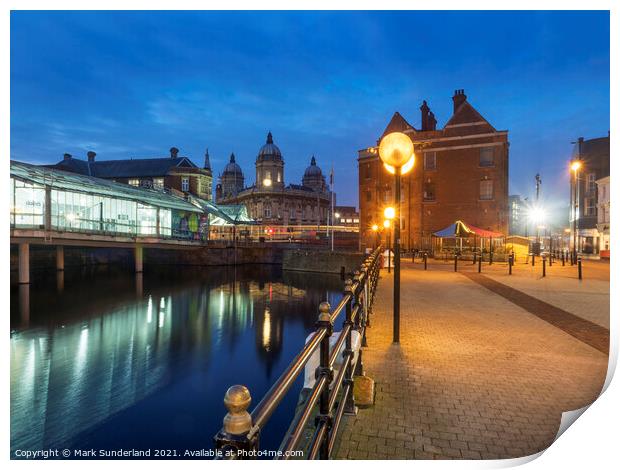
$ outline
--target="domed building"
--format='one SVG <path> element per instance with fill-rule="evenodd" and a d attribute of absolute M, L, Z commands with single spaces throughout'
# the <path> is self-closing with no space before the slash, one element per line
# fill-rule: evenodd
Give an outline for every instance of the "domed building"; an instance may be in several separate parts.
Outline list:
<path fill-rule="evenodd" d="M 272 133 L 268 132 L 265 145 L 259 149 L 255 162 L 256 181 L 252 186 L 243 187 L 243 174 L 240 166 L 234 162 L 234 154 L 221 175 L 216 191 L 216 202 L 222 204 L 244 204 L 250 217 L 265 225 L 326 225 L 331 201 L 331 194 L 314 155 L 304 173 L 301 184 L 286 184 L 284 178 L 284 159 L 281 150 L 274 142 Z"/>
<path fill-rule="evenodd" d="M 219 177 L 220 181 L 216 187 L 216 201 L 226 199 L 237 196 L 244 188 L 244 176 L 241 167 L 236 162 L 234 153 L 231 153 L 230 160 L 224 169 L 223 173 Z"/>

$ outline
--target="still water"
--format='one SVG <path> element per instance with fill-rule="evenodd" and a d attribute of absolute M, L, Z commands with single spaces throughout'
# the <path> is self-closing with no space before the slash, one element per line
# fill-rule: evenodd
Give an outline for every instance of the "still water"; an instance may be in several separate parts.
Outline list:
<path fill-rule="evenodd" d="M 339 301 L 343 284 L 339 276 L 286 272 L 274 266 L 247 266 L 243 267 L 192 268 L 169 267 L 152 270 L 137 276 L 118 268 L 104 267 L 58 273 L 50 271 L 35 274 L 31 286 L 11 286 L 11 451 L 54 448 L 137 449 L 211 449 L 213 435 L 219 430 L 225 411 L 222 401 L 226 389 L 233 384 L 245 384 L 250 389 L 255 405 L 301 348 L 317 317 L 319 303 L 327 298 L 333 304 Z M 292 418 L 301 384 L 299 379 L 261 435 L 261 448 L 276 449 Z"/>

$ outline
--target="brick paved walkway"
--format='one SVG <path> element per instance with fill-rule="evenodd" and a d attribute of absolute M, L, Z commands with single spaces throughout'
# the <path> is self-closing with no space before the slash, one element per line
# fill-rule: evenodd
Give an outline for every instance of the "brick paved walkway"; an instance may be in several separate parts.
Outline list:
<path fill-rule="evenodd" d="M 581 408 L 594 400 L 602 389 L 607 369 L 607 355 L 460 274 L 443 269 L 424 271 L 405 266 L 402 273 L 401 346 L 392 345 L 392 277 L 386 273 L 382 274 L 368 338 L 369 347 L 364 350 L 364 365 L 367 374 L 376 380 L 376 405 L 345 420 L 335 457 L 359 459 L 416 458 L 420 459 L 457 458 L 485 459 L 519 457 L 535 453 L 549 446 L 557 433 L 563 411 Z"/>

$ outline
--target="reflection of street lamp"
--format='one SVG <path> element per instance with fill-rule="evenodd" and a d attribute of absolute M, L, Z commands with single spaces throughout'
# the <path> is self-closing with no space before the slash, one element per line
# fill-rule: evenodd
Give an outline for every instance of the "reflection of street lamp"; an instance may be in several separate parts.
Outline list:
<path fill-rule="evenodd" d="M 578 160 L 576 160 L 571 163 L 570 168 L 573 172 L 573 226 L 573 259 L 576 260 L 577 252 L 577 226 L 578 204 L 578 172 L 582 165 L 582 163 Z"/>
<path fill-rule="evenodd" d="M 371 226 L 371 230 L 375 233 L 375 241 L 374 248 L 376 248 L 378 244 L 378 235 L 379 227 L 376 223 Z"/>
<path fill-rule="evenodd" d="M 379 155 L 384 164 L 385 168 L 391 173 L 395 175 L 395 192 L 394 217 L 397 221 L 394 225 L 394 266 L 395 270 L 394 279 L 394 301 L 393 342 L 399 343 L 400 331 L 400 208 L 401 190 L 400 186 L 401 175 L 408 173 L 413 167 L 415 161 L 414 148 L 413 142 L 406 134 L 398 132 L 393 132 L 383 137 L 379 145 Z"/>

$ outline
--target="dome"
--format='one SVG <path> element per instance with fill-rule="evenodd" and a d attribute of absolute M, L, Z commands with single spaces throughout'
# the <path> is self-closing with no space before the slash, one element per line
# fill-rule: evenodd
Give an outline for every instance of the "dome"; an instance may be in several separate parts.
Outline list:
<path fill-rule="evenodd" d="M 223 171 L 223 175 L 236 174 L 242 174 L 242 172 L 241 168 L 235 161 L 235 157 L 234 153 L 231 153 L 230 160 L 230 161 L 226 166 Z"/>
<path fill-rule="evenodd" d="M 322 172 L 320 168 L 316 164 L 316 160 L 314 156 L 311 159 L 311 161 L 310 166 L 307 167 L 304 173 L 304 177 L 311 176 L 322 176 Z"/>
<path fill-rule="evenodd" d="M 277 145 L 273 144 L 273 137 L 270 131 L 267 136 L 266 144 L 261 147 L 258 154 L 258 160 L 269 160 L 267 159 L 276 160 L 281 160 L 282 156 L 281 152 Z"/>

